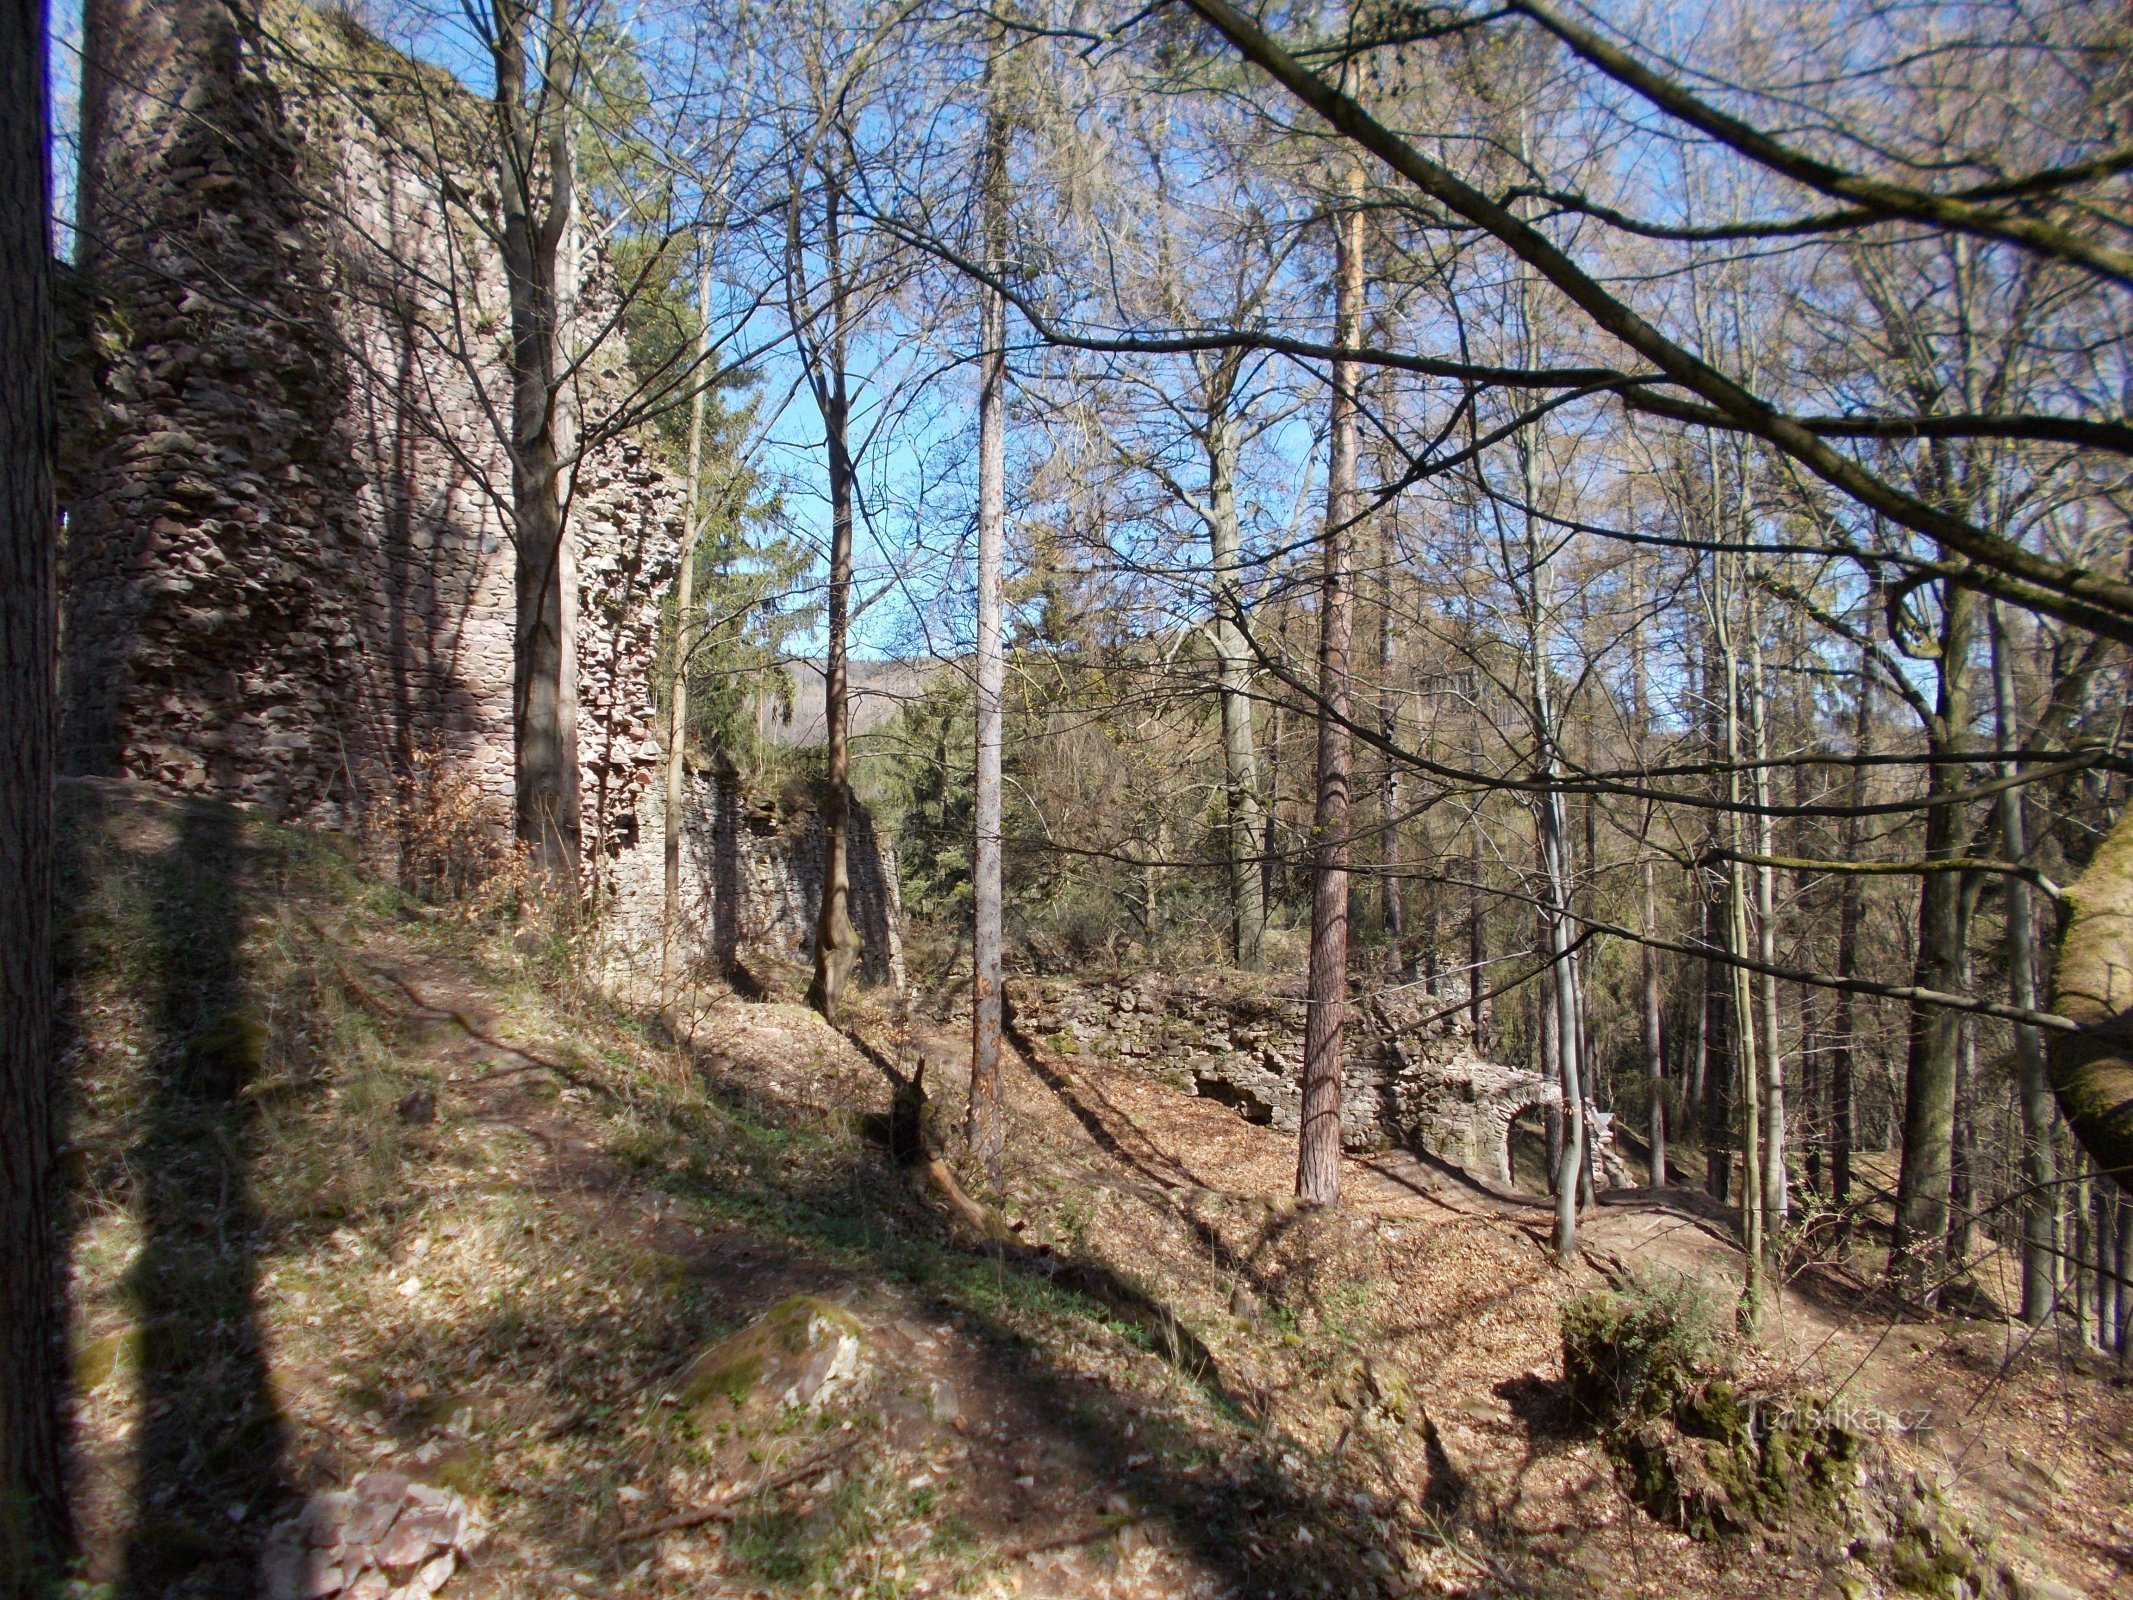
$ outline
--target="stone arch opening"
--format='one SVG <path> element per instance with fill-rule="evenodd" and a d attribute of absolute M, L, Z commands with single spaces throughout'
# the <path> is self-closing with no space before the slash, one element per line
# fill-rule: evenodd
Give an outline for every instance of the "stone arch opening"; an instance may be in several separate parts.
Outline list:
<path fill-rule="evenodd" d="M 1556 1115 L 1554 1104 L 1536 1097 L 1519 1107 L 1506 1119 L 1502 1166 L 1509 1187 L 1528 1194 L 1545 1195 L 1552 1192 L 1548 1165 L 1549 1137 L 1548 1125 Z"/>

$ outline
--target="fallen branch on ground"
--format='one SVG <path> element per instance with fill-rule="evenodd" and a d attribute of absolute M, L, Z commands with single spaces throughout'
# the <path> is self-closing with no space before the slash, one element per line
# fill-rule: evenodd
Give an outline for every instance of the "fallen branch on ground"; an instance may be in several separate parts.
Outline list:
<path fill-rule="evenodd" d="M 618 1530 L 611 1541 L 618 1544 L 639 1540 L 667 1532 L 686 1530 L 709 1522 L 735 1520 L 740 1514 L 741 1503 L 757 1495 L 785 1487 L 808 1476 L 850 1452 L 853 1441 L 848 1441 L 832 1449 L 818 1453 L 790 1467 L 734 1489 L 699 1507 L 651 1522 Z"/>

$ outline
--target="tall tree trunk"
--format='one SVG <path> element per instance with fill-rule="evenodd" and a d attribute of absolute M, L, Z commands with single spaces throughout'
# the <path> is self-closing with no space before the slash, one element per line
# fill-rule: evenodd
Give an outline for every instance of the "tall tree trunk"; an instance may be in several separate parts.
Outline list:
<path fill-rule="evenodd" d="M 2091 1164 L 2085 1153 L 2077 1148 L 2075 1153 L 2074 1174 L 2070 1198 L 2072 1258 L 2068 1265 L 2075 1325 L 2080 1339 L 2085 1343 L 2090 1335 L 2090 1313 L 2094 1302 L 2092 1290 L 2091 1233 L 2090 1197 L 2093 1186 L 2090 1180 Z"/>
<path fill-rule="evenodd" d="M 1205 437 L 1209 483 L 1209 526 L 1216 605 L 1212 633 L 1217 656 L 1219 701 L 1225 766 L 1228 860 L 1233 953 L 1238 969 L 1255 972 L 1262 968 L 1268 884 L 1262 862 L 1253 859 L 1264 854 L 1253 731 L 1252 662 L 1242 625 L 1241 538 L 1235 495 L 1236 441 L 1229 413 L 1236 365 L 1225 362 L 1209 384 Z"/>
<path fill-rule="evenodd" d="M 1553 962 L 1555 947 L 1547 915 L 1543 910 L 1536 915 L 1534 926 L 1535 944 L 1551 958 L 1536 987 L 1536 1023 L 1537 1071 L 1544 1081 L 1563 1091 L 1564 1079 L 1560 1029 L 1561 1010 L 1557 996 L 1559 973 Z M 1549 1194 L 1556 1194 L 1565 1144 L 1564 1100 L 1560 1098 L 1544 1115 L 1545 1145 Z M 1545 851 L 1537 847 L 1536 876 L 1545 882 Z"/>
<path fill-rule="evenodd" d="M 831 328 L 820 395 L 824 420 L 831 513 L 831 546 L 827 595 L 825 682 L 826 777 L 823 801 L 824 865 L 810 1001 L 827 1019 L 835 1021 L 858 956 L 858 936 L 849 914 L 850 879 L 848 853 L 850 798 L 849 765 L 848 624 L 853 555 L 854 465 L 850 454 L 848 377 L 849 304 L 842 249 L 841 182 L 835 174 L 824 174 L 826 270 L 829 276 Z"/>
<path fill-rule="evenodd" d="M 1976 1096 L 1976 1031 L 1974 1018 L 1966 1016 L 1961 1020 L 1957 1058 L 1958 1063 L 1950 1170 L 1950 1222 L 1947 1243 L 1948 1275 L 1952 1278 L 1964 1272 L 1975 1247 L 1978 1198 L 1978 1178 L 1975 1143 L 1977 1131 Z M 1969 993 L 1974 976 L 1971 962 L 1965 960 L 1963 992 Z"/>
<path fill-rule="evenodd" d="M 1004 690 L 1003 610 L 1006 317 L 1004 297 L 981 285 L 975 741 L 972 876 L 973 901 L 972 1060 L 966 1136 L 996 1196 L 1002 1191 L 1004 1139 L 1001 1080 L 1002 984 L 1002 701 Z M 989 105 L 980 178 L 987 267 L 997 272 L 1005 252 L 1007 128 L 998 104 Z M 993 63 L 987 65 L 989 95 L 997 97 Z"/>
<path fill-rule="evenodd" d="M 1952 1153 L 1962 1014 L 1945 1008 L 1911 1005 L 1902 1140 L 1891 1276 L 1900 1293 L 1920 1303 L 1932 1299 L 1932 1275 L 1949 1233 Z M 1976 598 L 1967 588 L 1943 585 L 1938 693 L 1927 739 L 1930 754 L 1958 754 L 1967 743 L 1972 716 L 1969 659 L 1973 645 Z M 1922 875 L 1915 983 L 1922 988 L 1954 993 L 1961 991 L 1967 942 L 1962 875 L 1942 870 Z M 1945 798 L 1968 785 L 1962 766 L 1938 761 L 1929 768 L 1923 856 L 1930 861 L 1960 856 L 1968 841 L 1962 804 Z"/>
<path fill-rule="evenodd" d="M 1738 652 L 1732 639 L 1730 611 L 1732 592 L 1727 576 L 1730 558 L 1722 554 L 1714 558 L 1718 573 L 1712 614 L 1724 685 L 1724 732 L 1728 810 L 1724 821 L 1728 847 L 1726 945 L 1728 975 L 1732 1001 L 1731 1053 L 1739 1106 L 1745 1277 L 1740 1320 L 1752 1330 L 1763 1315 L 1767 1271 L 1763 1171 L 1761 1161 L 1762 1114 L 1755 1002 L 1751 975 L 1742 963 L 1750 951 L 1749 894 L 1740 846 L 1742 790 L 1741 705 Z"/>
<path fill-rule="evenodd" d="M 1562 1093 L 1562 1148 L 1554 1171 L 1555 1220 L 1553 1244 L 1558 1259 L 1567 1262 L 1575 1255 L 1578 1203 L 1583 1185 L 1585 1154 L 1583 1107 L 1585 1088 L 1580 1051 L 1580 999 L 1568 908 L 1568 874 L 1559 791 L 1551 788 L 1540 795 L 1538 820 L 1547 908 L 1545 931 L 1554 980 L 1552 988 L 1559 1081 Z"/>
<path fill-rule="evenodd" d="M 1758 983 L 1760 1042 L 1762 1046 L 1762 1207 L 1764 1228 L 1772 1234 L 1785 1223 L 1789 1208 L 1786 1150 L 1786 1099 L 1777 979 L 1772 970 L 1776 960 L 1775 868 L 1769 863 L 1775 852 L 1767 722 L 1768 713 L 1761 634 L 1755 605 L 1748 607 L 1751 632 L 1749 704 L 1752 757 L 1755 763 L 1752 790 L 1758 811 L 1755 821 L 1756 853 L 1764 859 L 1756 866 L 1755 919 L 1757 958 L 1764 968 Z"/>
<path fill-rule="evenodd" d="M 1797 1137 L 1802 1150 L 1805 1183 L 1816 1196 L 1825 1195 L 1828 1119 L 1825 1091 L 1827 1074 L 1823 1054 L 1819 993 L 1813 985 L 1798 985 L 1796 993 L 1799 1083 L 1793 1100 L 1800 1109 Z M 1817 921 L 1816 873 L 1804 865 L 1794 871 L 1793 900 L 1810 929 Z M 1791 799 L 1796 807 L 1807 807 L 1813 792 L 1807 767 L 1794 768 Z M 1794 827 L 1796 857 L 1804 861 L 1813 857 L 1814 849 L 1804 816 Z M 1815 726 L 1815 712 L 1811 692 L 1795 705 L 1794 727 L 1805 729 Z"/>
<path fill-rule="evenodd" d="M 1707 1192 L 1722 1203 L 1730 1197 L 1732 1161 L 1732 1109 L 1737 1043 L 1727 1022 L 1732 992 L 1729 973 L 1715 955 L 1721 945 L 1719 898 L 1705 874 L 1696 875 L 1700 946 L 1712 953 L 1702 962 L 1699 1077 L 1701 1088 L 1701 1138 Z M 1711 762 L 1723 764 L 1725 713 L 1719 701 L 1726 691 L 1715 625 L 1706 618 L 1698 664 L 1703 720 L 1703 746 Z M 1704 854 L 1713 856 L 1724 843 L 1726 823 L 1720 811 L 1705 813 Z M 1715 507 L 1717 490 L 1714 478 L 1712 493 Z"/>
<path fill-rule="evenodd" d="M 53 321 L 44 7 L 33 0 L 0 0 L 0 363 L 0 902 L 6 906 L 6 932 L 0 935 L 0 1598 L 18 1600 L 55 1591 L 72 1539 L 63 1473 L 62 1399 L 67 1387 L 57 1193 L 52 967 L 53 781 L 56 736 L 56 516 L 54 473 L 57 421 L 52 382 Z"/>
<path fill-rule="evenodd" d="M 1353 593 L 1351 523 L 1357 512 L 1358 366 L 1346 359 L 1333 364 L 1327 507 L 1322 556 L 1312 911 L 1296 1193 L 1304 1200 L 1330 1206 L 1339 1198 L 1349 909 L 1351 747 L 1345 723 L 1349 714 Z M 1349 207 L 1336 214 L 1336 343 L 1350 349 L 1360 343 L 1363 290 L 1362 212 Z"/>
<path fill-rule="evenodd" d="M 2133 1333 L 2133 1200 L 2121 1189 L 2114 1194 L 2116 1247 L 2113 1260 L 2113 1269 L 2117 1294 L 2117 1314 L 2113 1328 L 2111 1348 L 2123 1364 L 2129 1353 L 2129 1333 Z"/>
<path fill-rule="evenodd" d="M 1707 959 L 1697 963 L 1692 970 L 1695 996 L 1690 1021 L 1690 1038 L 1685 1054 L 1682 1071 L 1685 1120 L 1696 1125 L 1700 1137 L 1707 1088 L 1710 1051 L 1709 1011 L 1709 963 Z M 1699 884 L 1694 886 L 1699 898 L 1698 943 L 1707 943 L 1709 934 L 1707 901 Z"/>
<path fill-rule="evenodd" d="M 528 29 L 536 10 L 522 0 L 497 0 L 490 13 L 494 100 L 504 167 L 500 184 L 500 249 L 510 309 L 511 459 L 515 554 L 514 761 L 516 834 L 552 895 L 575 895 L 581 854 L 576 672 L 576 585 L 566 523 L 564 484 L 570 422 L 561 400 L 558 253 L 571 214 L 574 167 L 566 44 L 570 22 L 564 0 L 553 0 L 537 87 L 529 83 Z"/>
<path fill-rule="evenodd" d="M 2053 1109 L 2042 1041 L 2036 1028 L 2018 1024 L 2012 1028 L 2023 1139 L 2022 1162 L 2027 1191 L 2022 1204 L 2022 1321 L 2039 1326 L 2051 1312 L 2055 1297 L 2057 1161 L 2053 1141 Z M 2010 1004 L 2026 1009 L 2036 1008 L 2035 931 L 2030 884 L 2020 877 L 2009 877 L 2004 881 L 2005 937 Z M 2017 747 L 2021 734 L 2012 655 L 1997 602 L 1989 617 L 1994 684 L 1996 741 L 2004 751 Z M 1997 798 L 2004 858 L 2020 865 L 2027 857 L 2026 820 L 2021 789 L 2008 787 Z M 2016 776 L 2018 763 L 2002 762 L 2002 776 Z"/>
<path fill-rule="evenodd" d="M 1856 1143 L 1856 1106 L 1857 1021 L 1855 996 L 1849 989 L 1838 989 L 1833 1002 L 1830 1089 L 1831 1110 L 1830 1177 L 1832 1202 L 1838 1214 L 1838 1248 L 1848 1253 L 1852 1229 L 1849 1214 Z M 1857 678 L 1852 747 L 1855 760 L 1849 779 L 1846 812 L 1841 834 L 1843 859 L 1857 862 L 1862 848 L 1862 811 L 1867 795 L 1867 757 L 1872 753 L 1874 721 L 1874 681 L 1871 650 L 1873 625 L 1880 609 L 1880 589 L 1875 584 L 1868 589 Z M 1857 975 L 1863 908 L 1863 881 L 1858 874 L 1842 874 L 1839 880 L 1839 903 L 1835 967 L 1838 978 L 1851 979 Z"/>
<path fill-rule="evenodd" d="M 1274 699 L 1268 709 L 1267 778 L 1260 866 L 1261 908 L 1273 904 L 1275 892 L 1280 792 L 1280 765 L 1283 731 L 1283 708 L 1280 699 Z"/>
<path fill-rule="evenodd" d="M 1640 948 L 1643 1008 L 1643 1034 L 1649 1099 L 1648 1128 L 1650 1183 L 1656 1188 L 1667 1184 L 1667 1136 L 1662 1004 L 1658 952 L 1648 944 Z M 1643 864 L 1644 920 L 1647 935 L 1656 933 L 1657 911 L 1654 864 L 1648 854 Z"/>
<path fill-rule="evenodd" d="M 2133 1047 L 2127 1043 L 2129 1014 L 2133 1014 L 2133 807 L 2126 807 L 2068 894 L 2073 908 L 2063 933 L 2054 970 L 2052 1010 L 2082 1026 L 2079 1033 L 2054 1033 L 2049 1044 L 2048 1063 L 2062 1114 L 2092 1160 L 2099 1185 L 2133 1183 Z"/>
<path fill-rule="evenodd" d="M 2122 1289 L 2116 1276 L 2118 1225 L 2116 1188 L 2112 1183 L 2100 1181 L 2093 1186 L 2092 1197 L 2093 1216 L 2092 1231 L 2097 1310 L 2095 1322 L 2095 1344 L 2107 1353 L 2114 1348 Z"/>
<path fill-rule="evenodd" d="M 1383 760 L 1380 781 L 1380 899 L 1386 941 L 1385 973 L 1388 981 L 1398 983 L 1408 975 L 1406 918 L 1401 877 L 1400 826 L 1402 778 L 1400 764 L 1389 755 Z M 1380 518 L 1380 575 L 1376 663 L 1379 686 L 1378 730 L 1389 745 L 1397 741 L 1399 695 L 1392 679 L 1399 659 L 1394 610 L 1395 580 L 1398 558 L 1396 531 L 1388 509 Z"/>
<path fill-rule="evenodd" d="M 1721 1202 L 1730 1200 L 1733 1153 L 1732 1132 L 1735 1068 L 1738 1050 L 1730 1020 L 1732 991 L 1729 972 L 1715 955 L 1704 960 L 1701 984 L 1703 1035 L 1702 1147 L 1705 1161 L 1707 1193 Z M 1720 909 L 1706 885 L 1700 909 L 1703 942 L 1713 952 L 1721 948 Z"/>
<path fill-rule="evenodd" d="M 1486 1035 L 1483 995 L 1488 954 L 1484 891 L 1486 859 L 1481 796 L 1475 795 L 1470 813 L 1467 914 L 1467 1005 L 1471 1048 L 1477 1056 L 1487 1057 L 1491 1042 Z M 1474 703 L 1470 708 L 1469 752 L 1472 769 L 1478 773 L 1482 743 L 1478 680 Z"/>
<path fill-rule="evenodd" d="M 1643 1032 L 1648 1100 L 1649 1182 L 1655 1189 L 1667 1184 L 1667 1135 L 1664 1043 L 1660 968 L 1657 950 L 1648 943 L 1639 946 Z M 1640 766 L 1643 762 L 1651 721 L 1644 630 L 1641 620 L 1631 633 L 1632 676 L 1635 750 Z M 1643 810 L 1638 843 L 1642 857 L 1643 931 L 1648 939 L 1657 935 L 1658 918 L 1655 865 L 1648 847 L 1653 811 L 1649 804 Z"/>
<path fill-rule="evenodd" d="M 661 1003 L 671 1004 L 675 945 L 680 915 L 680 880 L 688 705 L 688 673 L 695 635 L 694 579 L 697 548 L 702 529 L 701 504 L 702 451 L 708 398 L 706 372 L 708 357 L 711 279 L 708 246 L 699 272 L 698 297 L 699 326 L 695 343 L 694 379 L 697 386 L 692 396 L 689 427 L 686 519 L 676 584 L 676 613 L 672 665 L 668 682 L 669 722 L 664 776 L 665 790 L 661 964 Z"/>

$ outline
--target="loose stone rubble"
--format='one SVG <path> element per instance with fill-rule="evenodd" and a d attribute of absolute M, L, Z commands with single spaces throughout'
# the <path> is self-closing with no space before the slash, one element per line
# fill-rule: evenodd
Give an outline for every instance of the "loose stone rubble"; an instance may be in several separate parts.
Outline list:
<path fill-rule="evenodd" d="M 486 1548 L 489 1531 L 460 1495 L 392 1471 L 374 1470 L 361 1475 L 346 1489 L 313 1495 L 296 1515 L 277 1525 L 267 1539 L 260 1560 L 261 1587 L 266 1600 L 427 1600 L 444 1586 L 461 1563 L 477 1559 Z"/>

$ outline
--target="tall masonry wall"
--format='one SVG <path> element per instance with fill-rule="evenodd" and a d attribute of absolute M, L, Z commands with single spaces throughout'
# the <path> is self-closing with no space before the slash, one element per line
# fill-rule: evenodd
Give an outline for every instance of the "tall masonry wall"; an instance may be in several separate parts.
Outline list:
<path fill-rule="evenodd" d="M 440 202 L 454 160 L 425 129 L 410 84 L 444 102 L 457 93 L 341 20 L 289 0 L 87 0 L 81 209 L 84 319 L 98 397 L 73 418 L 68 448 L 63 684 L 65 756 L 72 767 L 237 800 L 277 817 L 372 833 L 389 842 L 398 804 L 439 773 L 503 827 L 512 802 L 513 555 L 507 535 L 505 299 L 495 248 Z M 658 762 L 651 680 L 660 598 L 675 571 L 685 505 L 682 484 L 631 444 L 591 451 L 574 483 L 568 577 L 577 604 L 579 729 L 585 837 L 595 868 L 644 840 L 641 803 Z M 595 359 L 582 377 L 587 415 L 625 378 Z M 324 59 L 349 67 L 326 81 L 300 64 Z"/>

